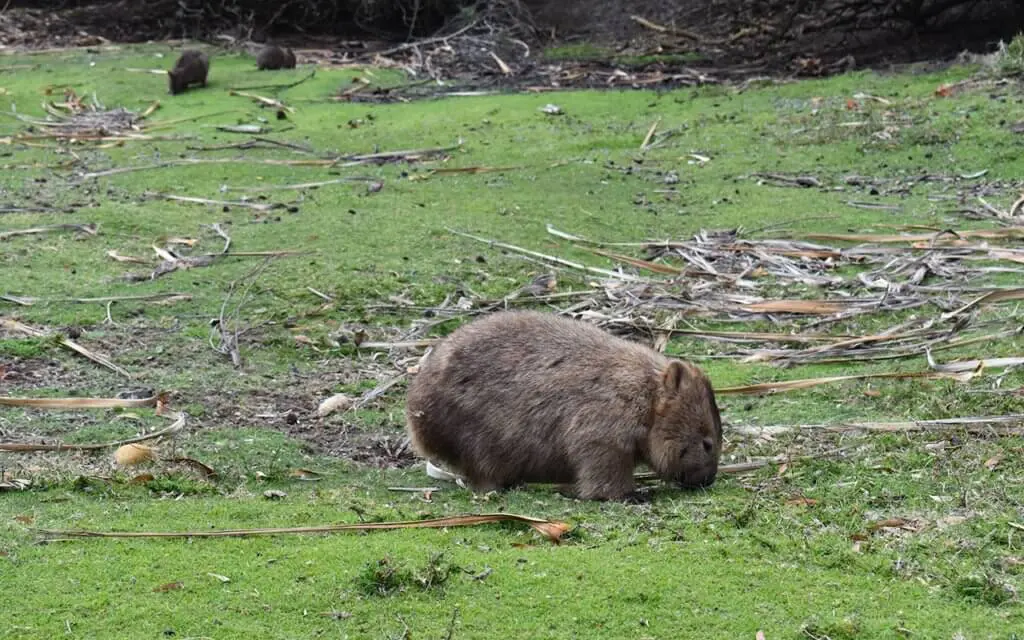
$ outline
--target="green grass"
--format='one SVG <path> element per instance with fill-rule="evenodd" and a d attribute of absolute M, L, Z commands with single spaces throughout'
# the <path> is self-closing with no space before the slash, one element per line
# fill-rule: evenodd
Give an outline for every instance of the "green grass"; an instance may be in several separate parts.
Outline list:
<path fill-rule="evenodd" d="M 681 64 L 692 63 L 704 60 L 703 55 L 697 52 L 673 53 L 625 54 L 617 52 L 612 48 L 586 42 L 549 47 L 542 54 L 545 60 L 556 62 L 574 61 L 579 62 L 603 62 L 612 63 L 626 67 L 642 67 L 650 64 L 659 63 Z"/>
<path fill-rule="evenodd" d="M 0 239 L 0 295 L 37 298 L 30 307 L 0 300 L 0 314 L 55 331 L 82 330 L 77 340 L 132 372 L 129 381 L 70 352 L 54 341 L 0 332 L 0 396 L 109 396 L 138 386 L 169 392 L 169 409 L 187 414 L 187 432 L 159 448 L 165 457 L 193 457 L 217 471 L 209 480 L 184 461 L 115 468 L 109 453 L 0 454 L 0 470 L 35 481 L 30 491 L 0 493 L 0 637 L 337 637 L 752 638 L 760 628 L 768 638 L 938 637 L 1011 638 L 1024 621 L 1021 609 L 1024 438 L 962 433 L 834 434 L 811 428 L 762 438 L 741 437 L 741 430 L 771 425 L 908 420 L 1019 413 L 1022 374 L 1010 372 L 996 388 L 994 371 L 968 382 L 912 380 L 847 382 L 769 396 L 719 396 L 727 426 L 726 460 L 842 449 L 843 455 L 726 476 L 705 493 L 655 489 L 650 505 L 577 504 L 543 487 L 482 498 L 448 486 L 431 497 L 386 489 L 428 485 L 421 467 L 382 470 L 367 462 L 402 440 L 403 385 L 356 411 L 316 418 L 316 405 L 333 392 L 359 396 L 415 362 L 416 352 L 397 362 L 352 347 L 352 339 L 398 340 L 423 313 L 402 306 L 435 307 L 447 298 L 500 299 L 549 268 L 447 232 L 451 228 L 606 269 L 617 265 L 547 234 L 545 225 L 606 243 L 687 238 L 701 230 L 779 226 L 764 237 L 843 231 L 891 233 L 890 224 L 962 229 L 983 226 L 962 216 L 980 184 L 986 201 L 1006 210 L 1017 197 L 1024 156 L 1006 125 L 1016 121 L 1024 94 L 1013 84 L 936 96 L 938 86 L 973 77 L 965 66 L 928 74 L 886 75 L 867 72 L 743 91 L 717 86 L 662 92 L 571 92 L 445 99 L 386 105 L 329 101 L 358 74 L 387 87 L 403 81 L 390 71 L 324 70 L 289 90 L 253 89 L 297 108 L 285 121 L 226 88 L 296 81 L 309 71 L 258 73 L 246 56 L 215 56 L 208 89 L 168 97 L 165 77 L 124 69 L 171 66 L 169 47 L 151 47 L 5 58 L 5 64 L 36 67 L 0 74 L 0 112 L 42 117 L 41 100 L 60 101 L 63 88 L 137 111 L 161 101 L 151 119 L 170 140 L 141 140 L 101 149 L 89 144 L 0 145 L 5 207 L 51 206 L 55 212 L 0 214 L 0 232 L 54 224 L 96 223 L 95 237 L 64 231 Z M 500 510 L 569 521 L 577 527 L 558 547 L 517 526 L 241 539 L 36 541 L 32 527 L 116 530 L 195 530 L 397 520 Z M 0 441 L 37 437 L 74 443 L 107 442 L 168 425 L 150 409 L 61 412 L 0 408 Z M 732 346 L 680 336 L 668 351 L 698 360 L 718 387 L 819 376 L 925 369 L 924 357 L 859 364 L 774 366 L 728 359 Z M 197 254 L 221 250 L 213 222 L 231 234 L 233 251 L 302 251 L 273 261 L 255 280 L 245 279 L 261 258 L 237 257 L 135 283 L 121 276 L 155 268 L 153 247 L 173 237 L 198 239 Z M 156 193 L 224 200 L 258 196 L 234 188 L 322 181 L 346 176 L 384 182 L 375 194 L 362 181 L 262 194 L 289 207 L 265 213 L 146 197 Z M 344 167 L 267 165 L 255 162 L 456 145 L 448 160 Z M 211 323 L 235 282 L 253 282 L 240 313 L 242 368 L 209 346 Z M 315 148 L 314 157 L 280 149 L 195 151 L 250 139 L 215 126 L 262 123 L 273 130 L 264 137 Z M 930 308 L 858 317 L 825 330 L 865 335 L 935 311 Z M 939 361 L 1020 355 L 1019 336 L 934 353 Z M 183 157 L 245 159 L 235 163 L 168 166 L 83 180 L 84 173 L 162 163 Z M 815 175 L 823 189 L 777 188 L 747 177 L 753 172 Z M 1017 302 L 983 308 L 975 322 L 1019 326 Z M 702 329 L 790 331 L 791 325 L 693 320 Z M 185 293 L 167 304 L 151 301 L 75 302 L 71 299 Z M 562 268 L 557 291 L 585 290 L 593 278 Z M 882 194 L 845 183 L 850 174 L 885 180 Z M 779 296 L 818 298 L 829 292 L 809 287 L 778 287 Z M 496 172 L 428 174 L 441 167 L 517 167 Z M 0 120 L 0 138 L 25 132 L 26 124 L 9 115 Z M 639 145 L 655 120 L 665 144 L 642 152 Z M 989 275 L 987 284 L 1013 286 L 1020 274 Z M 899 206 L 899 211 L 849 207 L 849 200 Z M 151 260 L 149 265 L 115 262 L 106 252 Z M 298 468 L 323 474 L 317 483 L 296 478 Z M 895 518 L 903 528 L 873 528 L 871 524 Z M 560 105 L 564 116 L 541 113 L 547 103 Z M 992 329 L 974 324 L 965 335 L 983 335 Z M 263 497 L 270 488 L 288 494 L 278 501 Z M 334 298 L 328 306 L 309 287 Z"/>

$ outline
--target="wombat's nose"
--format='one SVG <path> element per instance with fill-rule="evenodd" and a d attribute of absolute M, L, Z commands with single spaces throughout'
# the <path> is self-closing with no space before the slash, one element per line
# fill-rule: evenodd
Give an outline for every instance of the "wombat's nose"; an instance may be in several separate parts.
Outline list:
<path fill-rule="evenodd" d="M 693 475 L 687 475 L 680 481 L 680 485 L 684 488 L 691 489 L 697 489 L 710 487 L 715 481 L 717 473 L 717 469 L 716 468 L 699 476 Z"/>
<path fill-rule="evenodd" d="M 715 443 L 711 438 L 704 438 L 702 444 L 705 453 L 710 454 L 713 452 Z"/>

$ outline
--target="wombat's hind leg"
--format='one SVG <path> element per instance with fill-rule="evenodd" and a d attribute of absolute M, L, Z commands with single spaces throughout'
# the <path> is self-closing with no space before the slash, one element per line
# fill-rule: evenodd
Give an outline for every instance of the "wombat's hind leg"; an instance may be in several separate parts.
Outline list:
<path fill-rule="evenodd" d="M 635 464 L 632 456 L 627 453 L 612 450 L 596 451 L 591 450 L 577 468 L 576 491 L 577 497 L 587 500 L 624 500 L 635 494 L 635 485 L 633 474 Z"/>

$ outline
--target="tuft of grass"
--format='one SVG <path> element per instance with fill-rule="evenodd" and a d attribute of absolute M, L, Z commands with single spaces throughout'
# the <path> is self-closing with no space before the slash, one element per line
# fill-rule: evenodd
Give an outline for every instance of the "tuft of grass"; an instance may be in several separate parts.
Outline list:
<path fill-rule="evenodd" d="M 358 591 L 366 596 L 387 596 L 395 594 L 407 588 L 413 583 L 413 573 L 390 557 L 385 557 L 365 564 L 363 570 L 355 577 L 355 584 Z"/>
<path fill-rule="evenodd" d="M 460 573 L 461 569 L 457 566 L 445 561 L 444 552 L 431 554 L 423 567 L 415 570 L 410 569 L 401 562 L 389 556 L 366 563 L 363 569 L 354 579 L 357 591 L 366 596 L 391 596 L 412 589 L 442 593 L 451 577 Z"/>

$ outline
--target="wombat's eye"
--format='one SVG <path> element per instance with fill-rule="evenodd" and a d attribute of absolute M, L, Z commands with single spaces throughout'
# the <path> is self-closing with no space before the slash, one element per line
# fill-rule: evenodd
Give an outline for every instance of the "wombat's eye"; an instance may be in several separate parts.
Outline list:
<path fill-rule="evenodd" d="M 713 440 L 709 438 L 705 438 L 702 443 L 704 451 L 709 454 L 712 453 L 714 446 Z"/>

